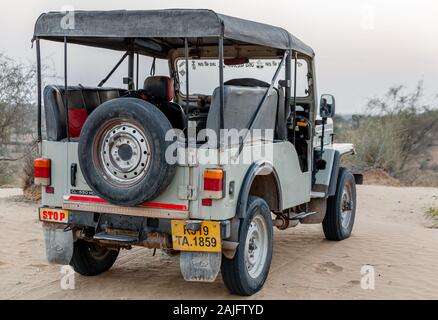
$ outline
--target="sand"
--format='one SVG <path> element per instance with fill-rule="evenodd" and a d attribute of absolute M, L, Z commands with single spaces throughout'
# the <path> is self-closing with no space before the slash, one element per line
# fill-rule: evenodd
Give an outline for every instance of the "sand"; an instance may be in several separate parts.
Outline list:
<path fill-rule="evenodd" d="M 427 208 L 438 205 L 438 188 L 412 188 L 373 186 L 358 186 L 358 207 L 356 224 L 351 238 L 341 242 L 330 242 L 325 240 L 320 225 L 303 225 L 284 231 L 275 230 L 274 253 L 270 274 L 262 291 L 248 299 L 403 299 L 438 298 L 438 229 L 427 228 L 424 213 Z M 60 284 L 60 266 L 46 263 L 41 226 L 37 219 L 37 204 L 22 201 L 19 189 L 0 189 L 0 290 L 0 299 L 206 299 L 243 299 L 228 294 L 222 283 L 220 276 L 214 283 L 186 283 L 180 274 L 178 257 L 169 257 L 158 251 L 154 257 L 152 250 L 140 248 L 121 252 L 118 260 L 111 270 L 103 275 L 92 277 L 75 276 L 75 290 L 62 290 Z M 361 267 L 365 265 L 373 266 L 375 271 L 375 290 L 361 289 Z"/>

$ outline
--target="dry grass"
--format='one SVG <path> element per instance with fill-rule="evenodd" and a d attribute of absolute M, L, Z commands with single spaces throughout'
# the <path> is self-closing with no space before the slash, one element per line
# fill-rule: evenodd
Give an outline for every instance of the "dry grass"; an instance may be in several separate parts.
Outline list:
<path fill-rule="evenodd" d="M 438 228 L 438 207 L 434 205 L 431 205 L 430 207 L 425 210 L 425 216 L 427 220 L 427 227 L 432 228 Z"/>
<path fill-rule="evenodd" d="M 334 120 L 336 137 L 336 142 L 350 142 L 355 144 L 357 156 L 348 158 L 345 164 L 354 171 L 365 172 L 370 171 L 375 173 L 379 171 L 398 181 L 403 185 L 428 186 L 438 187 L 438 161 L 434 161 L 438 152 L 436 142 L 438 138 L 438 115 L 437 104 L 435 100 L 426 105 L 422 96 L 422 84 L 420 83 L 414 91 L 406 93 L 403 87 L 390 88 L 385 96 L 369 100 L 365 114 L 361 115 L 355 115 L 350 119 L 338 117 Z"/>
<path fill-rule="evenodd" d="M 432 206 L 430 207 L 426 210 L 426 215 L 431 218 L 436 219 L 438 219 L 438 207 Z"/>
<path fill-rule="evenodd" d="M 31 201 L 39 201 L 41 198 L 41 187 L 34 185 L 34 165 L 33 163 L 35 158 L 35 154 L 31 149 L 23 160 L 22 169 L 22 175 L 21 179 L 24 198 Z"/>

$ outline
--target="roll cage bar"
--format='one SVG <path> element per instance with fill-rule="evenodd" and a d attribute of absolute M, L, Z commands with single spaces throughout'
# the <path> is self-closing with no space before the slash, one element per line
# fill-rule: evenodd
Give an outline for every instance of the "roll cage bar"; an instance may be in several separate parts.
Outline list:
<path fill-rule="evenodd" d="M 64 91 L 68 91 L 67 63 L 68 43 L 78 44 L 118 50 L 127 50 L 122 57 L 98 85 L 101 88 L 128 56 L 128 77 L 124 79 L 124 83 L 128 85 L 128 89 L 132 90 L 138 86 L 138 58 L 139 54 L 151 56 L 155 59 L 174 48 L 184 46 L 184 55 L 187 67 L 190 53 L 190 47 L 197 47 L 218 45 L 220 104 L 220 128 L 224 129 L 224 41 L 231 45 L 253 44 L 277 49 L 283 53 L 283 57 L 272 79 L 271 83 L 250 122 L 249 129 L 253 126 L 266 100 L 267 95 L 274 85 L 282 66 L 285 64 L 285 80 L 280 82 L 281 86 L 285 88 L 285 108 L 290 108 L 295 115 L 296 100 L 296 71 L 293 84 L 293 102 L 291 106 L 292 91 L 291 82 L 291 60 L 294 56 L 296 70 L 298 52 L 313 58 L 313 50 L 283 29 L 254 22 L 218 14 L 210 10 L 188 10 L 173 9 L 169 10 L 133 11 L 111 11 L 107 12 L 81 11 L 76 13 L 83 16 L 83 28 L 59 30 L 59 22 L 64 16 L 60 13 L 54 12 L 41 15 L 37 20 L 33 39 L 36 43 L 37 73 L 38 141 L 42 141 L 41 126 L 42 99 L 41 64 L 41 54 L 40 39 L 64 42 Z M 145 24 L 144 29 L 137 31 L 129 28 L 134 16 L 142 18 L 149 18 Z M 171 17 L 175 23 L 175 14 L 181 18 L 179 29 L 174 23 L 169 31 L 163 27 L 165 21 Z M 185 111 L 188 115 L 189 105 L 189 68 L 186 70 L 186 100 Z M 96 25 L 99 21 L 105 25 L 105 19 L 111 21 L 112 30 L 103 30 Z M 134 86 L 134 57 L 137 53 L 137 73 L 136 86 Z M 198 23 L 193 24 L 193 16 L 205 20 L 206 26 Z M 154 19 L 163 29 L 153 26 Z M 182 37 L 181 28 L 187 30 L 186 35 Z M 65 93 L 64 102 L 67 108 L 68 99 Z M 66 123 L 68 123 L 68 112 L 66 112 Z M 69 139 L 68 126 L 67 127 L 67 139 Z M 162 36 L 164 31 L 170 34 Z M 242 142 L 239 151 L 244 146 Z M 137 35 L 142 30 L 141 36 Z"/>

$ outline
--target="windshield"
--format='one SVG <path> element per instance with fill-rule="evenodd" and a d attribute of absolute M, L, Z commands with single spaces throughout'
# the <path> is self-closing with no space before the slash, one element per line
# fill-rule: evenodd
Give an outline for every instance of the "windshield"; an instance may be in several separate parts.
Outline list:
<path fill-rule="evenodd" d="M 191 95 L 211 95 L 215 88 L 219 86 L 219 61 L 216 59 L 189 59 L 189 89 Z M 270 84 L 277 68 L 281 61 L 280 59 L 250 59 L 248 63 L 237 65 L 224 65 L 224 82 L 231 79 L 242 78 L 254 78 L 266 82 Z M 297 68 L 297 96 L 307 96 L 307 91 L 308 87 L 307 76 L 308 71 L 306 61 L 299 58 Z M 180 87 L 180 91 L 184 96 L 186 93 L 186 61 L 180 58 L 176 63 Z M 277 81 L 284 78 L 284 66 L 283 66 Z M 294 78 L 292 69 L 292 79 Z"/>

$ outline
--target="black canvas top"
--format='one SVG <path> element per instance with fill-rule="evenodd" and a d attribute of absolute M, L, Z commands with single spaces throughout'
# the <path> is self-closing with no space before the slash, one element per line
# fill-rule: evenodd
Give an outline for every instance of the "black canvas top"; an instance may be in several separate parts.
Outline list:
<path fill-rule="evenodd" d="M 280 49 L 292 49 L 312 57 L 314 53 L 311 48 L 282 28 L 215 13 L 214 11 L 205 9 L 168 9 L 164 10 L 154 10 L 132 11 L 123 10 L 111 11 L 74 11 L 74 29 L 62 28 L 66 14 L 62 12 L 51 12 L 42 14 L 37 20 L 35 25 L 34 36 L 43 39 L 58 41 L 63 41 L 63 37 L 68 37 L 68 42 L 119 50 L 125 50 L 131 39 L 135 39 L 133 45 L 135 51 L 149 55 L 166 56 L 170 49 L 184 46 L 184 37 L 189 38 L 190 44 L 196 44 L 200 37 L 203 45 L 217 44 L 219 35 L 224 37 L 224 44 L 241 43 L 255 44 Z"/>

